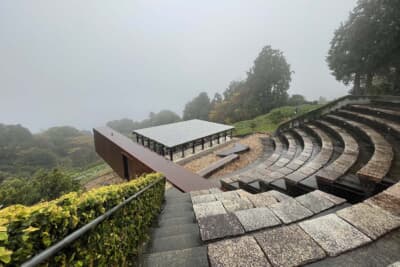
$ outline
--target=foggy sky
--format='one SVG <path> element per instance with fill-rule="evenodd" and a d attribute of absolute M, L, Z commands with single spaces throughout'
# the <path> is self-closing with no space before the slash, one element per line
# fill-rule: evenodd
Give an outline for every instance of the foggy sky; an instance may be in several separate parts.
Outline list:
<path fill-rule="evenodd" d="M 290 93 L 301 93 L 311 100 L 324 96 L 330 99 L 346 94 L 348 89 L 336 81 L 330 73 L 325 60 L 333 33 L 355 5 L 356 0 L 330 0 L 198 1 L 106 1 L 80 1 L 76 0 L 60 1 L 49 0 L 44 1 L 1 0 L 0 5 L 0 123 L 14 124 L 19 123 L 35 131 L 58 125 L 70 125 L 83 129 L 104 125 L 107 121 L 125 117 L 137 120 L 145 119 L 150 111 L 157 112 L 162 109 L 170 109 L 181 115 L 185 103 L 202 91 L 208 92 L 211 98 L 215 92 L 222 92 L 232 80 L 243 79 L 262 47 L 269 44 L 274 48 L 282 50 L 293 71 Z"/>

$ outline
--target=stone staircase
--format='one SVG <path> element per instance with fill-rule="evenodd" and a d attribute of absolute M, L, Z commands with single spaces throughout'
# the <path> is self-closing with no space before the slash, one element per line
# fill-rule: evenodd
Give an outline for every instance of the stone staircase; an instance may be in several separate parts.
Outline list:
<path fill-rule="evenodd" d="M 150 240 L 146 246 L 144 254 L 141 257 L 139 266 L 150 266 L 154 267 L 161 266 L 200 266 L 208 266 L 207 255 L 207 249 L 200 240 L 198 224 L 196 222 L 189 193 L 182 193 L 172 187 L 166 191 L 165 198 L 165 204 L 162 211 L 150 231 Z"/>

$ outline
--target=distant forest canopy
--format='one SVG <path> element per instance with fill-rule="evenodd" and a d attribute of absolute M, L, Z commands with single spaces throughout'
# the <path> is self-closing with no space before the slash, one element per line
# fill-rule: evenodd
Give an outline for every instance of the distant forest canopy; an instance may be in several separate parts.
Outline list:
<path fill-rule="evenodd" d="M 133 130 L 138 129 L 161 125 L 176 122 L 181 121 L 181 117 L 177 114 L 169 110 L 163 110 L 157 113 L 151 112 L 148 118 L 141 121 L 134 121 L 130 119 L 126 118 L 118 120 L 109 121 L 106 125 L 111 128 L 127 136 L 131 135 Z"/>
<path fill-rule="evenodd" d="M 0 124 L 0 182 L 5 178 L 11 176 L 30 176 L 38 170 L 41 169 L 49 170 L 58 167 L 69 169 L 74 168 L 83 168 L 100 160 L 94 150 L 93 139 L 92 134 L 88 131 L 80 131 L 72 127 L 67 126 L 50 128 L 47 130 L 37 134 L 33 134 L 26 128 L 20 125 L 10 125 Z"/>
<path fill-rule="evenodd" d="M 335 32 L 331 44 L 327 59 L 328 65 L 336 79 L 346 84 L 353 84 L 353 88 L 350 93 L 357 95 L 375 95 L 379 94 L 394 95 L 400 95 L 400 1 L 396 0 L 359 0 L 356 6 L 350 14 L 347 20 L 341 24 Z"/>

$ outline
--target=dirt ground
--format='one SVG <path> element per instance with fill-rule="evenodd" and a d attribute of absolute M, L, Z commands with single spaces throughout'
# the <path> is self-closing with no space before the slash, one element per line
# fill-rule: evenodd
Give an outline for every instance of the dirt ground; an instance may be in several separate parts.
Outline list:
<path fill-rule="evenodd" d="M 115 172 L 111 171 L 110 172 L 100 176 L 90 181 L 86 184 L 84 186 L 86 190 L 90 190 L 91 189 L 96 188 L 107 185 L 123 183 L 125 180 L 118 176 Z"/>
<path fill-rule="evenodd" d="M 213 178 L 228 174 L 233 172 L 244 167 L 253 162 L 262 155 L 263 151 L 263 147 L 261 139 L 269 136 L 266 134 L 262 134 L 256 133 L 240 139 L 236 142 L 250 147 L 249 151 L 241 154 L 239 159 L 229 164 L 223 168 L 213 174 L 210 178 Z M 216 161 L 220 159 L 216 154 L 220 151 L 233 147 L 234 143 L 226 147 L 222 148 L 202 157 L 187 163 L 183 166 L 193 172 L 196 172 L 206 167 Z"/>

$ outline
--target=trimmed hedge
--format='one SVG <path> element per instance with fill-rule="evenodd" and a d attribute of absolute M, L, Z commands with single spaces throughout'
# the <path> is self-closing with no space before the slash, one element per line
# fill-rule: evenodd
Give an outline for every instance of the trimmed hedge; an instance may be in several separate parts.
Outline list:
<path fill-rule="evenodd" d="M 131 266 L 137 254 L 139 246 L 147 237 L 147 230 L 153 218 L 158 214 L 164 197 L 165 181 L 160 174 L 150 174 L 123 184 L 106 186 L 81 193 L 69 193 L 53 201 L 45 202 L 29 207 L 18 205 L 10 206 L 0 211 L 0 266 L 18 266 L 43 250 L 59 241 L 74 231 L 91 221 L 149 184 L 156 181 L 161 181 L 107 219 L 69 246 L 61 251 L 44 265 L 49 266 Z"/>

